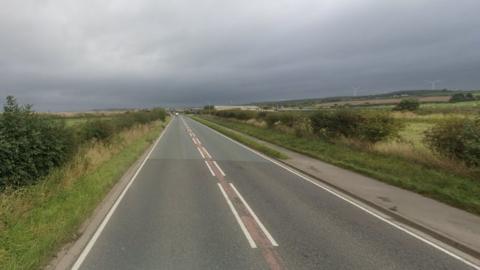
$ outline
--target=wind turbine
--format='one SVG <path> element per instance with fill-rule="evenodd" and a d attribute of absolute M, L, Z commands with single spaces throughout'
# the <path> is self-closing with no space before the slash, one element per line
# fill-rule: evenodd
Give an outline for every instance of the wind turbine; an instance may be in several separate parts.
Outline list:
<path fill-rule="evenodd" d="M 427 82 L 431 84 L 431 90 L 435 90 L 436 88 L 436 84 L 442 81 L 439 80 L 429 81 L 427 79 L 426 83 Z"/>

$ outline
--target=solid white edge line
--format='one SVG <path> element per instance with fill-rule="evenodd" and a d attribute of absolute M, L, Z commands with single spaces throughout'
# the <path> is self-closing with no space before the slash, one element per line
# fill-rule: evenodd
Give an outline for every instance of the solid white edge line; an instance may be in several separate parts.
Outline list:
<path fill-rule="evenodd" d="M 202 152 L 199 147 L 196 147 L 203 159 L 205 159 L 205 157 L 203 153 Z"/>
<path fill-rule="evenodd" d="M 209 165 L 207 161 L 205 161 L 205 163 L 207 166 L 209 170 L 213 177 L 214 176 L 215 177 L 216 176 L 213 170 L 210 165 L 210 163 Z"/>
<path fill-rule="evenodd" d="M 212 159 L 212 157 L 209 153 L 205 147 L 202 147 L 202 148 L 207 156 L 208 158 Z"/>
<path fill-rule="evenodd" d="M 80 255 L 70 270 L 78 270 L 94 245 L 96 241 L 104 229 L 113 214 L 121 201 L 132 184 L 155 148 L 160 140 L 161 139 L 172 122 L 172 119 L 164 129 L 154 144 L 141 164 L 137 169 L 135 173 L 129 182 L 120 195 L 116 200 L 113 206 L 112 206 L 100 225 L 97 229 L 92 237 L 84 248 Z"/>
<path fill-rule="evenodd" d="M 224 190 L 220 183 L 217 183 L 230 208 L 236 219 L 240 227 L 247 239 L 252 249 L 257 247 L 256 244 L 248 231 L 245 226 L 237 212 L 232 203 L 228 197 L 228 196 Z"/>
<path fill-rule="evenodd" d="M 415 238 L 431 246 L 456 259 L 477 270 L 480 270 L 480 266 L 477 265 L 448 250 L 433 242 L 385 218 L 354 201 L 321 184 L 317 181 L 313 180 L 308 177 L 281 163 L 268 157 L 263 154 L 240 143 L 219 132 L 218 131 L 203 124 L 196 121 L 200 124 L 208 128 L 219 135 L 254 153 L 268 161 L 269 161 L 286 170 L 298 176 L 304 180 L 309 182 L 339 198 L 353 205 L 367 213 L 402 231 Z"/>
<path fill-rule="evenodd" d="M 230 185 L 240 199 L 246 207 L 263 232 L 269 240 L 273 246 L 278 246 L 278 244 L 269 232 L 262 223 L 257 216 L 243 197 L 231 182 Z"/>
<path fill-rule="evenodd" d="M 227 176 L 226 175 L 222 169 L 221 168 L 216 161 L 213 161 L 214 164 L 223 176 Z"/>

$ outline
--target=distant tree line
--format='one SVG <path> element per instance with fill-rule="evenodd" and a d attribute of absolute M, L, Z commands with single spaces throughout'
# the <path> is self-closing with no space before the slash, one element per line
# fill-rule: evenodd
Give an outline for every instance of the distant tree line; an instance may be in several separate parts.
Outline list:
<path fill-rule="evenodd" d="M 457 102 L 472 101 L 476 100 L 475 96 L 471 93 L 457 93 L 453 95 L 452 96 L 449 101 L 452 102 Z"/>

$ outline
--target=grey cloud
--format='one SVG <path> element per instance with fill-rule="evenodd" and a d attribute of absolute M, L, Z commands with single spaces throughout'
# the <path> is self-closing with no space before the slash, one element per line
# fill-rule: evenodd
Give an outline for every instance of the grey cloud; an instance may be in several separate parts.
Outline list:
<path fill-rule="evenodd" d="M 331 0 L 197 1 L 104 1 L 44 0 L 8 1 L 3 1 L 0 15 L 0 97 L 10 94 L 16 95 L 23 102 L 34 103 L 39 110 L 78 110 L 95 108 L 200 105 L 207 103 L 240 103 L 253 101 L 343 95 L 351 94 L 351 86 L 360 87 L 363 93 L 403 89 L 428 88 L 425 80 L 441 79 L 440 87 L 459 88 L 479 88 L 480 74 L 480 19 L 477 14 L 480 4 L 477 0 L 450 1 L 446 0 L 366 1 Z"/>

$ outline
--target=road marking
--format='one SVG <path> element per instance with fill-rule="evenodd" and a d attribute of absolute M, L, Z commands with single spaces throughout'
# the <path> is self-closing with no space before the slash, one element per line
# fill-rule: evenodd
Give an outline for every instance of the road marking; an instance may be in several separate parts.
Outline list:
<path fill-rule="evenodd" d="M 252 249 L 257 247 L 256 244 L 249 233 L 237 212 L 225 191 L 220 183 L 217 183 L 230 208 L 230 209 L 234 215 L 240 227 L 247 239 Z"/>
<path fill-rule="evenodd" d="M 89 241 L 72 267 L 71 270 L 78 270 L 94 245 L 96 241 L 102 232 L 112 216 L 121 201 L 132 184 L 150 156 L 156 147 L 160 140 L 166 132 L 172 122 L 172 119 L 162 132 L 156 141 L 141 164 L 137 169 L 135 173 L 129 182 L 120 195 L 116 200 L 113 206 L 112 206 L 100 225 L 97 229 L 92 237 Z"/>
<path fill-rule="evenodd" d="M 227 176 L 226 175 L 222 169 L 220 167 L 216 161 L 213 161 L 213 163 L 217 168 L 223 176 Z"/>
<path fill-rule="evenodd" d="M 278 244 L 265 227 L 254 212 L 250 207 L 243 197 L 235 187 L 232 182 L 230 185 L 234 191 L 240 199 L 250 213 L 251 215 L 254 219 L 270 242 L 271 242 L 272 246 L 278 246 Z"/>
<path fill-rule="evenodd" d="M 214 172 L 209 163 L 205 160 L 205 163 L 207 166 L 212 175 L 212 176 L 216 177 L 215 173 Z"/>
<path fill-rule="evenodd" d="M 212 157 L 205 147 L 202 146 L 202 150 L 205 152 L 205 156 L 206 154 L 208 158 L 211 159 L 212 159 Z"/>
<path fill-rule="evenodd" d="M 199 152 L 201 155 L 204 160 L 205 158 L 205 157 L 200 148 L 198 147 L 196 147 Z"/>
<path fill-rule="evenodd" d="M 194 141 L 195 141 L 197 145 L 201 145 L 201 143 L 199 139 L 195 137 L 194 136 Z"/>
<path fill-rule="evenodd" d="M 473 263 L 450 251 L 426 238 L 413 232 L 399 224 L 393 222 L 360 204 L 330 188 L 322 184 L 317 181 L 312 179 L 281 163 L 259 152 L 236 141 L 212 128 L 200 123 L 202 125 L 213 131 L 215 133 L 227 139 L 257 155 L 268 161 L 269 161 L 282 168 L 296 175 L 302 179 L 313 184 L 318 187 L 343 200 L 386 223 L 392 226 L 421 241 L 426 244 L 431 246 L 477 270 L 480 270 L 480 266 Z"/>
<path fill-rule="evenodd" d="M 192 137 L 192 139 L 194 143 L 194 144 L 199 145 L 201 144 L 199 140 L 195 137 Z"/>
<path fill-rule="evenodd" d="M 222 193 L 226 199 L 229 206 L 252 248 L 256 248 L 257 246 L 256 242 L 259 243 L 261 253 L 270 269 L 275 270 L 279 270 L 284 269 L 283 265 L 284 265 L 282 258 L 273 248 L 278 246 L 278 244 L 264 226 L 245 200 L 232 184 L 228 185 L 224 178 L 226 175 L 219 165 L 208 152 L 205 147 L 202 146 L 202 153 L 204 152 L 208 155 L 210 160 L 205 161 L 208 167 L 216 167 L 218 171 L 215 177 L 219 180 L 218 184 Z M 236 209 L 232 201 L 234 202 L 238 208 Z M 238 213 L 237 210 L 242 214 L 241 218 Z M 209 166 L 211 161 L 213 165 Z"/>
<path fill-rule="evenodd" d="M 202 147 L 202 149 L 205 153 L 208 158 L 211 159 L 212 159 L 212 157 L 206 149 L 205 147 Z"/>

